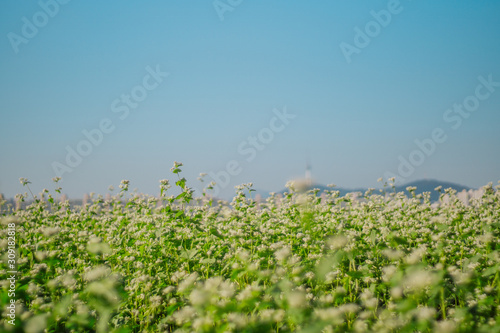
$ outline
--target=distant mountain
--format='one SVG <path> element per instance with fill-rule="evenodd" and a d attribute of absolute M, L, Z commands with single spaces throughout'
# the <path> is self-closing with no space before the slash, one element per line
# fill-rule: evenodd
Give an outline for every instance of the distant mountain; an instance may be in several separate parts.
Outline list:
<path fill-rule="evenodd" d="M 458 192 L 465 190 L 467 191 L 473 188 L 462 185 L 450 182 L 434 180 L 419 180 L 400 186 L 396 186 L 396 190 L 399 192 L 403 191 L 408 195 L 406 189 L 409 185 L 417 188 L 415 192 L 417 194 L 425 192 L 431 192 L 431 201 L 438 201 L 440 193 L 434 190 L 437 186 L 442 186 L 442 191 L 448 188 L 452 188 Z"/>
<path fill-rule="evenodd" d="M 396 186 L 396 192 L 405 192 L 408 196 L 409 194 L 405 189 L 410 186 L 416 187 L 415 193 L 420 194 L 424 192 L 431 192 L 431 201 L 438 201 L 440 193 L 434 190 L 437 186 L 442 186 L 443 191 L 448 188 L 451 188 L 459 192 L 463 190 L 469 191 L 472 188 L 458 184 L 450 182 L 435 180 L 419 180 Z M 348 193 L 357 192 L 365 193 L 367 190 L 367 188 L 361 188 L 351 189 L 335 187 L 333 190 L 340 191 L 340 196 L 344 196 Z M 324 185 L 318 184 L 313 184 L 307 189 L 312 189 L 316 188 L 320 190 L 320 193 L 326 190 L 332 190 L 330 188 Z M 261 190 L 255 190 L 254 195 L 258 194 L 262 197 L 265 198 L 269 197 L 269 192 Z M 284 189 L 275 193 L 282 194 L 288 191 L 287 189 Z M 388 192 L 392 191 L 392 187 L 385 190 Z M 378 193 L 377 189 L 374 193 Z"/>

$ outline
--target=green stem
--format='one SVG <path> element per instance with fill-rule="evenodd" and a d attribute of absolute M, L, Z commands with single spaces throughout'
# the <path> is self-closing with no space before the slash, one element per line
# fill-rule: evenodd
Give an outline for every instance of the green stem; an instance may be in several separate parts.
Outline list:
<path fill-rule="evenodd" d="M 444 319 L 446 319 L 446 311 L 445 298 L 445 294 L 444 287 L 442 287 L 441 290 L 441 310 L 443 318 Z"/>

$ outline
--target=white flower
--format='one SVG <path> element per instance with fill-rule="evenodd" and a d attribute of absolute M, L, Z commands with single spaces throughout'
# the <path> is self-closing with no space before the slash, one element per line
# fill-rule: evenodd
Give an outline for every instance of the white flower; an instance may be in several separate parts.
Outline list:
<path fill-rule="evenodd" d="M 241 291 L 236 297 L 237 300 L 241 302 L 252 298 L 254 294 L 260 292 L 260 287 L 256 285 L 247 285 L 244 290 Z"/>
<path fill-rule="evenodd" d="M 307 306 L 308 304 L 307 297 L 306 299 L 306 294 L 302 291 L 292 291 L 288 296 L 288 302 L 291 308 L 302 308 Z"/>
<path fill-rule="evenodd" d="M 86 273 L 85 272 L 84 279 L 87 281 L 92 281 L 97 280 L 109 275 L 111 272 L 110 268 L 106 266 L 97 266 L 97 267 L 90 271 Z"/>
<path fill-rule="evenodd" d="M 161 305 L 162 299 L 162 297 L 161 296 L 155 295 L 150 298 L 150 301 L 153 307 L 157 307 L 157 306 Z"/>
<path fill-rule="evenodd" d="M 61 227 L 46 227 L 42 229 L 42 234 L 47 237 L 51 237 L 59 233 L 61 229 L 59 228 Z"/>
<path fill-rule="evenodd" d="M 207 292 L 203 290 L 200 290 L 196 289 L 192 291 L 189 297 L 190 303 L 196 306 L 199 306 L 204 304 L 209 300 L 209 296 Z"/>
<path fill-rule="evenodd" d="M 245 327 L 248 323 L 248 319 L 247 316 L 244 315 L 239 313 L 230 313 L 227 315 L 227 319 L 229 323 L 230 322 L 234 324 L 237 329 L 241 329 Z"/>
<path fill-rule="evenodd" d="M 290 257 L 291 251 L 289 247 L 283 247 L 275 252 L 275 256 L 278 261 L 284 261 L 289 255 Z"/>
<path fill-rule="evenodd" d="M 219 287 L 219 295 L 222 297 L 226 298 L 230 298 L 234 295 L 235 291 L 235 288 L 233 283 L 226 281 L 225 281 L 221 283 Z"/>
<path fill-rule="evenodd" d="M 25 178 L 19 178 L 20 183 L 24 186 L 24 185 L 32 183 Z"/>
<path fill-rule="evenodd" d="M 175 313 L 172 316 L 174 320 L 177 325 L 181 325 L 185 323 L 190 322 L 195 316 L 196 312 L 194 308 L 190 306 L 185 306 Z"/>
<path fill-rule="evenodd" d="M 382 250 L 382 254 L 391 260 L 399 260 L 404 254 L 402 251 L 398 250 L 391 249 L 387 248 L 387 249 Z"/>
<path fill-rule="evenodd" d="M 433 308 L 428 307 L 424 306 L 425 307 L 420 307 L 415 310 L 418 319 L 424 321 L 432 319 L 436 314 L 436 310 Z"/>
<path fill-rule="evenodd" d="M 437 282 L 436 277 L 433 273 L 425 270 L 417 270 L 419 271 L 412 272 L 408 274 L 403 283 L 406 290 L 418 292 L 424 289 L 424 288 L 432 286 L 433 284 Z"/>
<path fill-rule="evenodd" d="M 24 331 L 27 333 L 36 333 L 43 332 L 45 329 L 47 325 L 47 318 L 49 315 L 48 313 L 46 314 L 40 314 L 30 318 L 27 322 L 25 326 Z"/>
<path fill-rule="evenodd" d="M 424 246 L 417 249 L 416 249 L 408 255 L 405 259 L 406 263 L 413 265 L 419 263 L 422 259 L 422 257 L 426 254 L 427 250 L 426 246 Z"/>
<path fill-rule="evenodd" d="M 328 244 L 331 250 L 337 250 L 343 248 L 348 242 L 348 238 L 342 235 L 336 235 L 338 236 L 331 237 L 327 240 L 327 244 Z"/>
<path fill-rule="evenodd" d="M 340 271 L 338 270 L 334 271 L 332 271 L 328 272 L 325 276 L 325 283 L 329 284 L 334 282 L 336 278 L 336 277 Z"/>
<path fill-rule="evenodd" d="M 457 329 L 456 324 L 454 321 L 450 320 L 444 320 L 435 323 L 435 332 L 446 333 L 452 333 L 456 332 Z"/>
<path fill-rule="evenodd" d="M 399 287 L 395 287 L 390 290 L 391 296 L 395 299 L 401 299 L 399 298 L 403 297 L 403 288 L 398 286 Z"/>
<path fill-rule="evenodd" d="M 122 191 L 128 191 L 129 184 L 129 180 L 122 180 L 119 186 L 120 189 L 122 189 Z"/>
<path fill-rule="evenodd" d="M 397 267 L 393 265 L 389 265 L 382 268 L 383 275 L 382 276 L 382 280 L 385 282 L 389 282 L 392 277 L 397 271 Z"/>
<path fill-rule="evenodd" d="M 314 309 L 314 316 L 318 318 L 325 321 L 331 321 L 335 324 L 339 325 L 343 323 L 344 322 L 343 313 L 339 308 L 329 307 L 331 308 L 323 308 L 325 309 L 318 308 Z"/>
<path fill-rule="evenodd" d="M 368 325 L 365 321 L 357 320 L 354 323 L 353 328 L 355 332 L 357 332 L 361 333 L 368 332 Z"/>
<path fill-rule="evenodd" d="M 339 308 L 342 312 L 347 313 L 355 313 L 359 311 L 360 309 L 359 305 L 352 303 L 348 303 L 344 304 Z"/>
<path fill-rule="evenodd" d="M 35 253 L 35 257 L 38 261 L 42 261 L 46 259 L 48 255 L 48 252 L 46 251 L 38 251 L 36 252 Z"/>
<path fill-rule="evenodd" d="M 186 277 L 183 281 L 180 282 L 178 287 L 178 291 L 182 293 L 188 289 L 192 287 L 198 278 L 198 274 L 199 273 L 195 272 Z"/>

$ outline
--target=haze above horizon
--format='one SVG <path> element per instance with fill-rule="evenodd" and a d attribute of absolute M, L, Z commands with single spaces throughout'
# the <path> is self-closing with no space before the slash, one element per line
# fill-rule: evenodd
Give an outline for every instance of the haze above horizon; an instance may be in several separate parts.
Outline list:
<path fill-rule="evenodd" d="M 500 44 L 500 3 L 394 1 L 299 3 L 219 0 L 190 4 L 181 1 L 136 3 L 41 0 L 37 2 L 5 2 L 0 4 L 0 72 L 0 140 L 0 192 L 8 198 L 25 191 L 18 178 L 27 177 L 34 192 L 56 188 L 50 179 L 61 175 L 63 192 L 74 198 L 90 192 L 105 193 L 111 184 L 117 189 L 122 179 L 130 179 L 130 187 L 145 193 L 158 194 L 159 179 L 177 180 L 170 170 L 175 160 L 183 162 L 182 173 L 190 186 L 199 187 L 198 173 L 207 173 L 205 185 L 216 178 L 221 196 L 234 192 L 234 185 L 252 182 L 257 189 L 280 191 L 288 180 L 303 176 L 306 163 L 311 163 L 315 182 L 347 188 L 378 187 L 377 178 L 395 176 L 402 183 L 427 178 L 457 183 L 474 188 L 500 180 Z"/>

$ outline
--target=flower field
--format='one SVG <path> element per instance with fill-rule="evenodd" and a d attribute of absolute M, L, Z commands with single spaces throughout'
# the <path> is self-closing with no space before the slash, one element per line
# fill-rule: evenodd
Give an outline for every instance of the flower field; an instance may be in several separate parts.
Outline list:
<path fill-rule="evenodd" d="M 107 199 L 95 195 L 83 206 L 73 207 L 46 191 L 26 207 L 18 210 L 3 208 L 1 236 L 1 303 L 3 315 L 0 331 L 11 332 L 352 332 L 500 332 L 500 194 L 497 187 L 485 186 L 483 195 L 465 204 L 457 198 L 453 190 L 444 190 L 439 205 L 431 203 L 428 194 L 410 196 L 392 191 L 390 183 L 384 190 L 365 194 L 362 200 L 350 196 L 340 197 L 334 189 L 321 196 L 314 190 L 304 193 L 296 192 L 292 185 L 282 198 L 274 195 L 260 203 L 253 199 L 250 183 L 238 187 L 231 203 L 214 202 L 209 195 L 212 183 L 202 198 L 193 198 L 193 193 L 181 176 L 180 163 L 173 167 L 177 195 L 172 196 L 169 180 L 160 181 L 160 198 L 128 193 L 128 181 L 122 181 L 119 193 Z M 15 321 L 10 325 L 7 308 L 9 304 L 8 230 L 14 224 L 16 249 Z"/>

